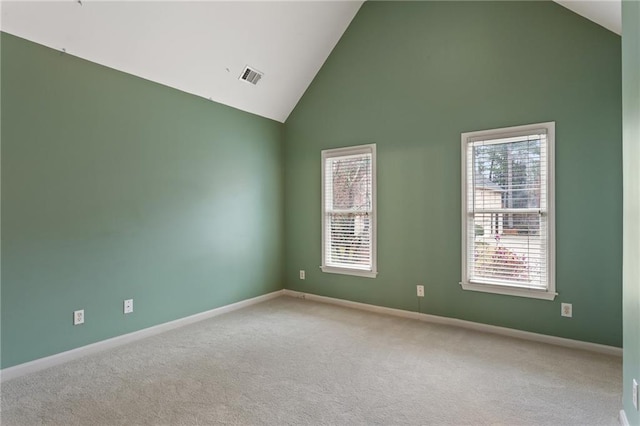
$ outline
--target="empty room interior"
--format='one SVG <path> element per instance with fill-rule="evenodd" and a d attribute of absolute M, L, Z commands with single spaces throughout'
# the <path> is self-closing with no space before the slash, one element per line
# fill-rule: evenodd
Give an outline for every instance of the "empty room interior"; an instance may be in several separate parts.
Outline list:
<path fill-rule="evenodd" d="M 633 0 L 587 1 L 131 1 L 70 0 L 34 2 L 0 1 L 1 273 L 0 420 L 3 425 L 132 424 L 382 424 L 639 425 L 640 319 L 640 2 Z"/>

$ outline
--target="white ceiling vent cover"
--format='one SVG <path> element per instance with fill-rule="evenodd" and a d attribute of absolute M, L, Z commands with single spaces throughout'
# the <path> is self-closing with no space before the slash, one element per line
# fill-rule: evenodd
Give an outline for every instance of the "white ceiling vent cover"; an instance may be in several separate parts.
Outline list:
<path fill-rule="evenodd" d="M 240 80 L 243 80 L 248 82 L 254 85 L 256 85 L 261 78 L 262 78 L 263 74 L 255 69 L 248 66 L 247 65 L 240 76 Z"/>

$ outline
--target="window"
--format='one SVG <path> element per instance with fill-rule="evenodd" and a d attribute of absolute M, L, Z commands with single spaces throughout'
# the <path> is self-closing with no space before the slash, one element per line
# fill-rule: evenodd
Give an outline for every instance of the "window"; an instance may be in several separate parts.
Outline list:
<path fill-rule="evenodd" d="M 553 187 L 555 122 L 536 124 L 462 134 L 462 284 L 463 289 L 552 300 L 555 296 L 554 185 Z"/>
<path fill-rule="evenodd" d="M 376 262 L 376 144 L 326 150 L 322 151 L 322 265 L 321 269 L 325 272 L 375 277 L 377 273 Z"/>

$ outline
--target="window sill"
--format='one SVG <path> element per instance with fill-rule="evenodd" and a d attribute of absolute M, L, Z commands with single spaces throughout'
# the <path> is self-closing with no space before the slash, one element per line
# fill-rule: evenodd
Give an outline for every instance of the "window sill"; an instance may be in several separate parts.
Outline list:
<path fill-rule="evenodd" d="M 352 269 L 336 267 L 324 266 L 319 267 L 323 272 L 328 273 L 347 275 L 364 277 L 371 278 L 376 278 L 377 274 L 377 271 L 362 270 L 356 269 Z"/>
<path fill-rule="evenodd" d="M 461 282 L 460 284 L 464 290 L 483 292 L 521 297 L 540 299 L 553 301 L 557 295 L 556 292 L 545 290 L 538 290 L 515 287 L 511 287 L 496 285 L 471 283 L 469 282 Z"/>

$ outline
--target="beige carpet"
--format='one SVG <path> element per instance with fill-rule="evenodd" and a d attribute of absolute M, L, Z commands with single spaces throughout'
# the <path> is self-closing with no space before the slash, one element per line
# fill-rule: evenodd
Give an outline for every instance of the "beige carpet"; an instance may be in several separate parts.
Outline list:
<path fill-rule="evenodd" d="M 293 298 L 283 297 L 33 374 L 3 383 L 1 391 L 1 425 L 120 425 L 151 424 L 191 425 L 229 424 L 392 425 L 410 424 L 455 425 L 616 425 L 621 402 L 621 359 L 619 358 L 332 306 Z"/>

